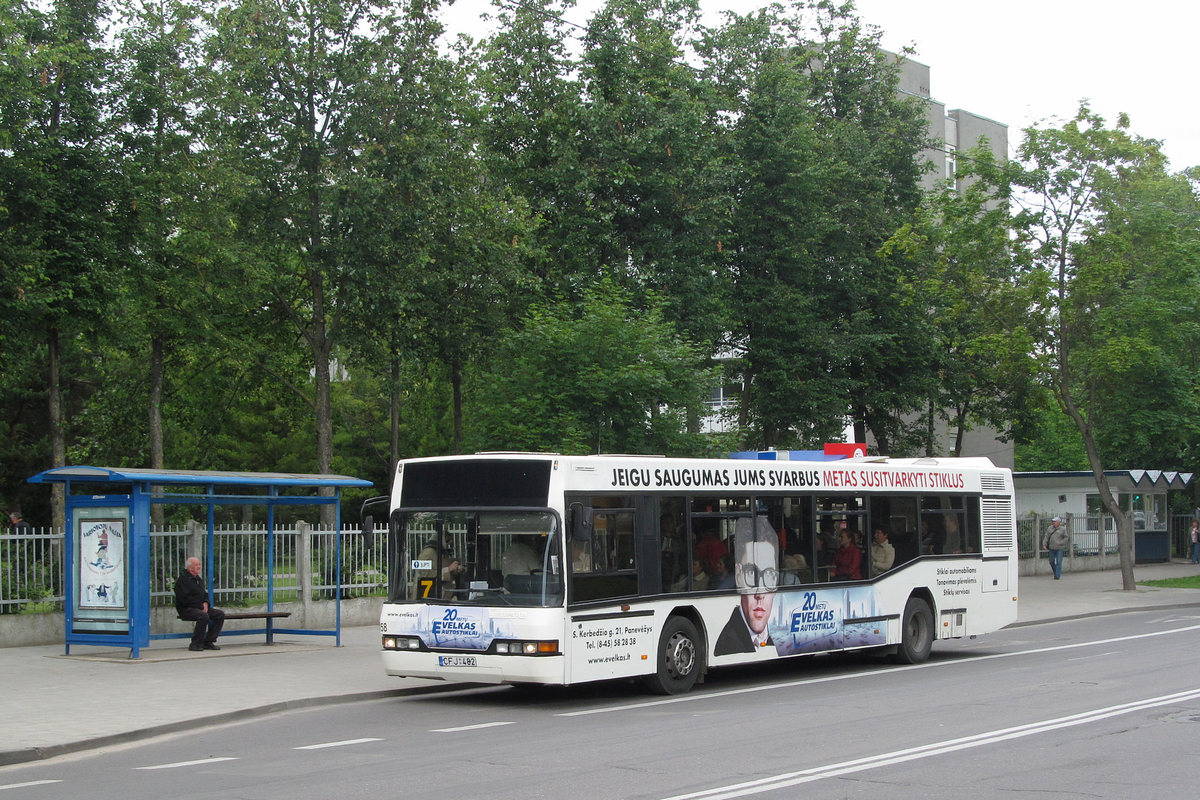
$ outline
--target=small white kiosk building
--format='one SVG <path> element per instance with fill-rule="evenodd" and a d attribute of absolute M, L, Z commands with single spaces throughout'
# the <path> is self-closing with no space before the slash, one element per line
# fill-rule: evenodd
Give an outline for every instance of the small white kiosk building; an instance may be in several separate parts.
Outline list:
<path fill-rule="evenodd" d="M 1014 472 L 1018 519 L 1037 518 L 1037 531 L 1043 530 L 1043 522 L 1058 515 L 1068 522 L 1073 538 L 1072 555 L 1083 556 L 1116 554 L 1116 532 L 1114 520 L 1101 503 L 1092 471 L 1062 471 L 1058 472 Z M 1167 499 L 1169 491 L 1184 489 L 1191 482 L 1192 473 L 1138 469 L 1134 470 L 1106 470 L 1105 475 L 1123 510 L 1132 514 L 1135 536 L 1135 560 L 1140 563 L 1168 561 L 1171 556 L 1170 523 Z"/>

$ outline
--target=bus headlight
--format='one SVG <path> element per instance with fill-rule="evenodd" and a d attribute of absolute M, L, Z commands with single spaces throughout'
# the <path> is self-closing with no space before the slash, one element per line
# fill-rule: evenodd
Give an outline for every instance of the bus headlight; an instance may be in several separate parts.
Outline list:
<path fill-rule="evenodd" d="M 495 653 L 503 655 L 554 655 L 559 653 L 559 640 L 527 641 L 516 641 L 500 640 L 495 643 Z"/>
<path fill-rule="evenodd" d="M 382 646 L 384 650 L 420 650 L 420 641 L 418 637 L 404 636 L 384 636 L 382 642 Z"/>

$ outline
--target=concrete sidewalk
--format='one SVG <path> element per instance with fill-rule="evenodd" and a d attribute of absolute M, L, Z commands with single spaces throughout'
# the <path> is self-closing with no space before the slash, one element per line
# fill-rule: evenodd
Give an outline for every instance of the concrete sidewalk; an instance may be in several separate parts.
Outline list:
<path fill-rule="evenodd" d="M 266 647 L 257 636 L 223 636 L 220 652 L 189 653 L 185 640 L 157 640 L 134 662 L 125 650 L 74 645 L 71 656 L 63 655 L 63 646 L 0 648 L 0 680 L 5 688 L 0 703 L 0 765 L 19 763 L 267 713 L 310 706 L 448 689 L 444 682 L 386 677 L 382 670 L 377 626 L 343 628 L 341 648 L 335 647 L 332 637 L 277 635 L 276 644 Z M 1146 609 L 1200 606 L 1200 590 L 1143 588 L 1122 592 L 1119 571 L 1068 573 L 1058 582 L 1046 575 L 1021 578 L 1018 626 L 1092 615 Z M 1194 575 L 1200 568 L 1183 561 L 1166 564 L 1139 566 L 1134 573 L 1139 581 Z"/>

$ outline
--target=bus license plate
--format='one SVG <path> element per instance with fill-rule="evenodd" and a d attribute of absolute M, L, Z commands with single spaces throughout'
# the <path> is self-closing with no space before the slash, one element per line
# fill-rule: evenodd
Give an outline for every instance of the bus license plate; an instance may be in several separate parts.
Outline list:
<path fill-rule="evenodd" d="M 444 667 L 477 667 L 476 657 L 472 656 L 439 656 L 439 666 Z"/>

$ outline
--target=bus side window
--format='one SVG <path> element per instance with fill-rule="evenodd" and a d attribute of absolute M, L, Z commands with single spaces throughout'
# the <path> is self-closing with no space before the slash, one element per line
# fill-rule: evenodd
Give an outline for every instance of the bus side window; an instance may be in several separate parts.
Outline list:
<path fill-rule="evenodd" d="M 661 586 L 663 591 L 681 590 L 686 589 L 690 563 L 688 543 L 684 534 L 686 527 L 684 498 L 664 498 L 661 503 L 661 512 L 659 516 L 659 543 L 662 579 Z"/>
<path fill-rule="evenodd" d="M 574 572 L 572 584 L 572 600 L 579 601 L 630 596 L 636 595 L 638 591 L 634 514 L 632 509 L 610 510 L 604 509 L 596 502 L 593 509 L 592 531 L 590 561 L 590 572 L 578 570 Z"/>

